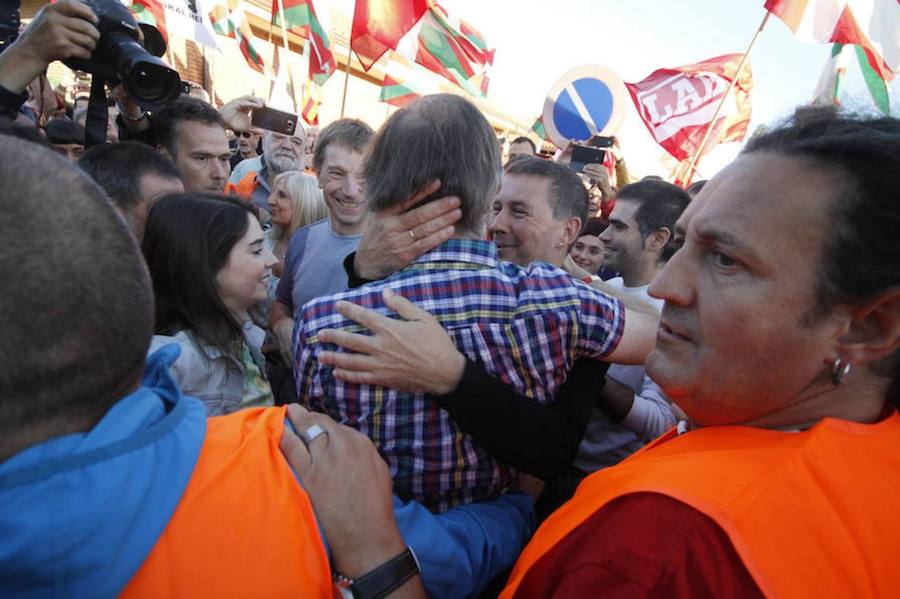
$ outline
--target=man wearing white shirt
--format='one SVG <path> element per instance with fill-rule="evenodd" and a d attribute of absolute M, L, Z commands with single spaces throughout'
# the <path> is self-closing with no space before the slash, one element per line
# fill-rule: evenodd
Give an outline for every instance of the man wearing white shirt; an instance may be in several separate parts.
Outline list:
<path fill-rule="evenodd" d="M 606 282 L 609 285 L 661 309 L 663 301 L 647 295 L 650 283 L 676 249 L 675 223 L 690 201 L 689 195 L 677 186 L 657 180 L 645 180 L 623 187 L 618 194 L 608 227 L 599 237 L 605 248 L 604 265 L 622 275 Z M 668 401 L 653 381 L 645 376 L 643 365 L 630 366 L 612 365 L 607 372 L 607 382 L 595 405 L 574 464 L 580 471 L 591 472 L 617 463 L 674 424 L 675 419 Z"/>

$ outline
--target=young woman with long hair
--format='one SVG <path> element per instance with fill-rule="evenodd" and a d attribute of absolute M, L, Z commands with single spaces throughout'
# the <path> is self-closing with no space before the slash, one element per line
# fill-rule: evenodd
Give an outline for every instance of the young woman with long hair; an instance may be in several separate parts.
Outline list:
<path fill-rule="evenodd" d="M 150 212 L 143 244 L 143 251 L 153 282 L 156 306 L 155 333 L 150 352 L 167 343 L 177 343 L 183 352 L 170 371 L 183 391 L 202 400 L 210 415 L 225 414 L 244 407 L 274 404 L 272 392 L 265 375 L 264 361 L 260 349 L 265 333 L 250 320 L 247 310 L 267 298 L 267 286 L 276 260 L 265 244 L 263 232 L 249 205 L 233 197 L 202 193 L 170 195 L 156 203 Z"/>

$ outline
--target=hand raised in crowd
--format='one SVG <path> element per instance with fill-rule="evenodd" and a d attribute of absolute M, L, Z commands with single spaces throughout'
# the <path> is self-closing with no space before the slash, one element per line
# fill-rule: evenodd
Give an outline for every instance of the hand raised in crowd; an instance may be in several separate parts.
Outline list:
<path fill-rule="evenodd" d="M 609 176 L 605 166 L 601 164 L 592 163 L 584 164 L 583 174 L 593 180 L 598 182 L 598 185 L 600 185 L 601 189 L 610 187 Z"/>
<path fill-rule="evenodd" d="M 354 272 L 362 278 L 373 280 L 380 279 L 403 268 L 419 256 L 451 238 L 454 233 L 453 224 L 461 218 L 460 199 L 454 196 L 445 197 L 416 208 L 422 200 L 440 189 L 440 181 L 435 180 L 404 203 L 391 210 L 379 214 L 378 218 L 370 217 L 365 222 L 363 234 L 354 258 Z"/>
<path fill-rule="evenodd" d="M 385 305 L 396 312 L 402 320 L 393 319 L 349 302 L 337 302 L 336 309 L 344 316 L 366 327 L 373 335 L 364 335 L 335 330 L 324 330 L 318 335 L 321 341 L 338 345 L 355 353 L 321 352 L 318 358 L 321 363 L 334 366 L 333 377 L 352 383 L 380 385 L 405 391 L 422 392 L 443 395 L 455 389 L 463 375 L 465 360 L 439 322 L 432 315 L 401 296 L 385 288 L 383 295 Z"/>
<path fill-rule="evenodd" d="M 571 140 L 556 158 L 556 162 L 562 164 L 568 165 L 571 161 L 572 156 L 574 149 L 576 145 L 584 143 L 584 141 L 580 140 Z"/>
<path fill-rule="evenodd" d="M 280 446 L 282 453 L 297 475 L 309 497 L 333 555 L 335 569 L 346 576 L 358 577 L 374 569 L 403 552 L 406 544 L 398 529 L 393 509 L 392 480 L 387 466 L 368 437 L 348 427 L 340 425 L 325 415 L 310 412 L 296 404 L 288 406 L 288 417 L 296 431 L 305 431 L 315 425 L 324 430 L 324 434 L 314 437 L 307 447 L 298 435 L 285 428 Z M 424 596 L 418 576 L 399 589 L 404 596 L 417 597 Z"/>
<path fill-rule="evenodd" d="M 253 130 L 251 123 L 250 113 L 253 109 L 265 107 L 265 102 L 260 98 L 250 95 L 245 95 L 233 99 L 219 108 L 219 112 L 225 123 L 227 128 L 236 131 L 249 131 Z"/>
<path fill-rule="evenodd" d="M 0 56 L 0 85 L 14 93 L 21 93 L 31 81 L 45 70 L 50 62 L 71 58 L 90 59 L 100 37 L 99 32 L 95 26 L 97 18 L 91 9 L 83 3 L 75 0 L 62 0 L 55 3 L 44 6 L 15 42 Z"/>
<path fill-rule="evenodd" d="M 149 119 L 145 118 L 146 114 L 144 110 L 139 106 L 135 100 L 129 96 L 122 83 L 110 90 L 109 97 L 114 99 L 126 125 L 129 129 L 137 131 L 149 129 L 150 123 Z"/>

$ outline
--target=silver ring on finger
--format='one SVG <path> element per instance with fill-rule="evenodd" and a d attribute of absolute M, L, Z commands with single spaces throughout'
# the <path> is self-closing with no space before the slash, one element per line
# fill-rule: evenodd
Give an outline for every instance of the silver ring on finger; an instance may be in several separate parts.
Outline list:
<path fill-rule="evenodd" d="M 414 241 L 418 239 L 417 238 L 415 234 L 414 229 L 412 229 L 408 231 L 410 235 Z"/>
<path fill-rule="evenodd" d="M 328 432 L 324 428 L 317 424 L 313 424 L 305 429 L 297 432 L 299 437 L 306 447 L 307 451 L 311 451 L 310 448 L 312 442 L 318 437 L 324 434 L 324 435 L 328 436 Z"/>

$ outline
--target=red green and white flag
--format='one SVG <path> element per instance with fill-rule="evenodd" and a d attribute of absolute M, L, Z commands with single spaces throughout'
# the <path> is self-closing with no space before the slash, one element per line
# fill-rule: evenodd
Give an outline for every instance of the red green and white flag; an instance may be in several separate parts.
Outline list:
<path fill-rule="evenodd" d="M 539 116 L 535 121 L 531 128 L 540 138 L 546 142 L 551 142 L 545 130 L 543 122 L 543 117 Z"/>
<path fill-rule="evenodd" d="M 422 19 L 417 38 L 418 43 L 414 60 L 419 64 L 455 83 L 473 95 L 480 95 L 480 90 L 469 81 L 476 75 L 475 65 L 461 43 L 462 34 L 449 23 L 447 14 L 439 5 L 432 5 Z"/>
<path fill-rule="evenodd" d="M 840 98 L 845 79 L 850 57 L 852 46 L 841 44 L 834 44 L 829 58 L 817 84 L 812 103 L 814 105 L 830 105 L 839 106 L 841 102 Z"/>
<path fill-rule="evenodd" d="M 495 50 L 488 47 L 486 39 L 476 28 L 466 21 L 460 19 L 458 29 L 462 37 L 463 46 L 469 56 L 476 62 L 480 64 L 492 64 L 494 59 Z"/>
<path fill-rule="evenodd" d="M 328 36 L 317 16 L 312 0 L 273 0 L 272 9 L 272 23 L 298 35 L 309 41 L 307 48 L 310 55 L 309 64 L 309 77 L 318 85 L 323 85 L 336 70 L 336 63 Z"/>
<path fill-rule="evenodd" d="M 864 80 L 876 105 L 883 114 L 890 115 L 890 109 L 889 105 L 890 101 L 888 89 L 885 81 L 873 66 L 871 58 L 867 50 L 859 45 L 854 47 Z"/>
<path fill-rule="evenodd" d="M 464 41 L 463 46 L 469 56 L 475 60 L 477 73 L 471 80 L 473 84 L 480 92 L 483 97 L 487 96 L 489 87 L 491 71 L 495 54 L 495 50 L 488 47 L 486 40 L 482 34 L 469 23 L 460 18 L 459 23 L 459 29 Z"/>
<path fill-rule="evenodd" d="M 424 94 L 421 89 L 417 88 L 414 84 L 396 79 L 390 75 L 385 75 L 379 99 L 379 101 L 401 108 L 406 106 Z"/>
<path fill-rule="evenodd" d="M 481 51 L 477 43 L 461 32 L 459 25 L 449 17 L 445 10 L 433 2 L 427 11 L 416 25 L 397 46 L 396 53 L 408 60 L 413 61 L 457 85 L 473 96 L 482 97 L 486 94 L 493 51 Z"/>
<path fill-rule="evenodd" d="M 165 8 L 159 0 L 132 0 L 129 7 L 137 22 L 153 26 L 158 30 L 168 45 L 168 34 L 166 22 L 166 12 Z"/>
<path fill-rule="evenodd" d="M 388 64 L 379 99 L 381 101 L 402 108 L 406 106 L 416 99 L 422 96 L 442 92 L 438 80 L 418 69 L 398 54 L 394 54 Z"/>
<path fill-rule="evenodd" d="M 218 49 L 218 45 L 210 23 L 210 20 L 201 0 L 119 0 L 122 4 L 130 9 L 139 23 L 144 23 L 157 27 L 168 45 L 169 34 L 188 39 L 214 49 Z"/>
<path fill-rule="evenodd" d="M 350 47 L 356 54 L 366 72 L 389 50 L 396 49 L 401 40 L 417 23 L 428 7 L 430 0 L 356 0 L 355 5 L 351 32 Z"/>
<path fill-rule="evenodd" d="M 266 74 L 266 67 L 262 56 L 252 42 L 252 32 L 248 21 L 239 0 L 228 0 L 226 5 L 219 4 L 212 9 L 209 15 L 214 31 L 221 35 L 237 40 L 241 51 L 248 65 L 254 70 L 262 74 Z"/>
<path fill-rule="evenodd" d="M 889 82 L 900 69 L 900 2 L 896 0 L 766 0 L 765 8 L 784 22 L 799 39 L 806 41 L 860 45 L 866 57 L 866 62 L 882 81 Z"/>

